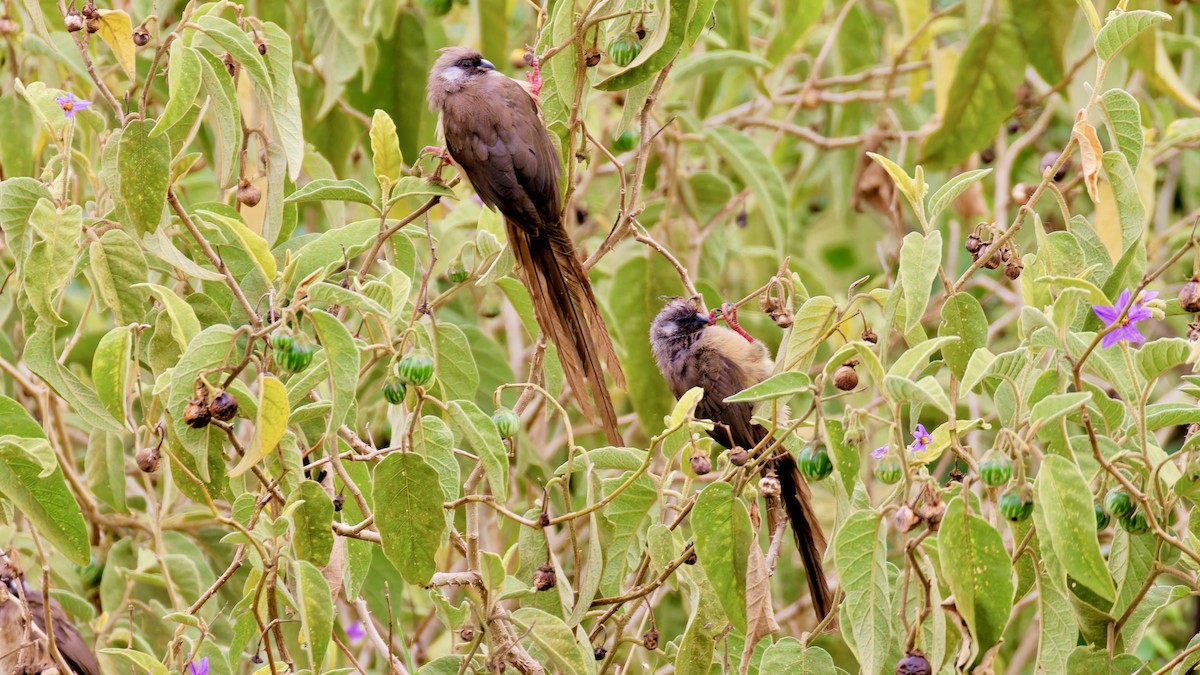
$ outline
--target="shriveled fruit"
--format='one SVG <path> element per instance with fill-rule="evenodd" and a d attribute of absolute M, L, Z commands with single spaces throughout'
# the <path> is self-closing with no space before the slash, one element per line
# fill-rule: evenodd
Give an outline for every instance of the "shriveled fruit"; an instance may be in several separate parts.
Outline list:
<path fill-rule="evenodd" d="M 1200 312 L 1200 278 L 1193 276 L 1180 290 L 1178 296 L 1179 306 L 1185 311 L 1192 313 Z"/>
<path fill-rule="evenodd" d="M 744 466 L 749 460 L 749 455 L 746 449 L 740 446 L 736 446 L 729 451 L 729 458 L 731 463 L 735 466 Z"/>
<path fill-rule="evenodd" d="M 223 422 L 227 422 L 231 420 L 236 416 L 238 409 L 238 404 L 235 397 L 229 391 L 222 391 L 209 402 L 208 409 L 213 418 Z"/>
<path fill-rule="evenodd" d="M 154 473 L 159 469 L 161 456 L 158 448 L 153 446 L 148 446 L 140 448 L 136 456 L 136 461 L 140 470 L 146 473 Z"/>
<path fill-rule="evenodd" d="M 193 399 L 188 401 L 183 412 L 183 419 L 188 426 L 193 429 L 200 429 L 206 427 L 210 422 L 212 417 L 207 405 L 203 400 Z"/>
<path fill-rule="evenodd" d="M 533 576 L 533 583 L 535 588 L 539 591 L 544 591 L 555 587 L 557 582 L 555 568 L 549 564 L 543 564 L 536 569 Z"/>
<path fill-rule="evenodd" d="M 777 477 L 772 474 L 768 474 L 760 479 L 758 485 L 758 491 L 765 497 L 774 497 L 779 495 L 781 491 L 781 486 Z"/>
<path fill-rule="evenodd" d="M 698 476 L 702 476 L 711 472 L 712 468 L 711 460 L 707 454 L 701 450 L 697 450 L 690 458 L 690 465 L 693 472 Z"/>

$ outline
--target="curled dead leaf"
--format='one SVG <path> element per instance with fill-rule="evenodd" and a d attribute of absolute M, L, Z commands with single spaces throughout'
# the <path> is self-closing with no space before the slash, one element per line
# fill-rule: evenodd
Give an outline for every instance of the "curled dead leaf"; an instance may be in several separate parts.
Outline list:
<path fill-rule="evenodd" d="M 1101 168 L 1101 158 L 1104 153 L 1095 127 L 1088 122 L 1081 110 L 1072 129 L 1072 135 L 1079 145 L 1081 157 L 1081 168 L 1088 193 L 1093 202 L 1099 204 L 1101 200 L 1099 192 L 1099 175 Z"/>

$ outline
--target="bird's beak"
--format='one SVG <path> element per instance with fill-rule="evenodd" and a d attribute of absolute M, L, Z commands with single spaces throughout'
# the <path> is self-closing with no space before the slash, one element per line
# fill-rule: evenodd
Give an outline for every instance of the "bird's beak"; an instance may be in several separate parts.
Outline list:
<path fill-rule="evenodd" d="M 495 70 L 495 66 L 489 61 L 485 59 L 481 59 L 479 67 L 485 70 Z"/>
<path fill-rule="evenodd" d="M 701 313 L 697 313 L 697 317 L 703 324 L 711 325 L 715 323 L 715 318 L 707 314 Z"/>

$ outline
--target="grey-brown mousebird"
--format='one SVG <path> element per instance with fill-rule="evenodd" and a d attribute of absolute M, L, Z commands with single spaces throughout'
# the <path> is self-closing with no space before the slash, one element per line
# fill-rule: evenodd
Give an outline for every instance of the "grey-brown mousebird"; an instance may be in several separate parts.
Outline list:
<path fill-rule="evenodd" d="M 44 639 L 26 640 L 26 617 L 31 617 L 35 626 L 44 635 L 46 631 L 45 620 L 45 600 L 43 594 L 24 583 L 23 575 L 17 571 L 5 554 L 0 553 L 0 617 L 0 673 L 39 673 L 54 669 L 57 673 L 57 665 Z M 57 601 L 50 598 L 50 616 L 53 627 L 55 646 L 74 675 L 100 675 L 101 671 L 96 657 L 87 643 L 69 619 Z"/>
<path fill-rule="evenodd" d="M 659 368 L 676 399 L 697 385 L 705 391 L 697 407 L 695 416 L 715 422 L 709 436 L 726 448 L 741 447 L 749 451 L 770 435 L 767 429 L 751 422 L 753 404 L 743 402 L 727 403 L 725 399 L 768 378 L 774 366 L 765 344 L 716 323 L 713 316 L 700 313 L 688 299 L 675 298 L 666 305 L 651 323 L 650 338 L 653 353 Z M 815 611 L 820 620 L 830 611 L 831 595 L 821 564 L 826 542 L 811 502 L 811 494 L 794 458 L 782 446 L 770 461 L 763 465 L 764 474 L 773 469 L 780 484 L 780 496 L 804 565 Z M 772 508 L 772 499 L 768 499 L 768 510 Z"/>
<path fill-rule="evenodd" d="M 450 158 L 459 166 L 483 202 L 503 214 L 508 238 L 522 280 L 529 292 L 538 324 L 557 348 L 564 373 L 587 417 L 593 417 L 588 395 L 589 388 L 610 444 L 623 445 L 613 405 L 600 364 L 603 360 L 617 385 L 624 388 L 624 377 L 587 274 L 563 225 L 559 185 L 560 161 L 541 118 L 536 101 L 523 84 L 500 73 L 475 50 L 462 47 L 445 48 L 430 72 L 427 89 L 429 106 L 441 114 L 440 126 Z"/>

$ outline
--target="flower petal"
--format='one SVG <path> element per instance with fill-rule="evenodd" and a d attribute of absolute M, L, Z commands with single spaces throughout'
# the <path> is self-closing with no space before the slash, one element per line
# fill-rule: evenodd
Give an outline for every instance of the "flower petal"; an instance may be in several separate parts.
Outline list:
<path fill-rule="evenodd" d="M 1097 305 L 1092 307 L 1094 313 L 1100 318 L 1108 324 L 1112 324 L 1116 320 L 1119 315 L 1119 311 L 1114 307 Z"/>
<path fill-rule="evenodd" d="M 1120 310 L 1122 310 L 1128 306 L 1131 298 L 1131 291 L 1127 288 L 1121 292 L 1114 306 Z"/>
<path fill-rule="evenodd" d="M 877 448 L 871 451 L 870 454 L 871 457 L 877 459 L 884 457 L 888 450 L 888 446 L 884 445 Z"/>

